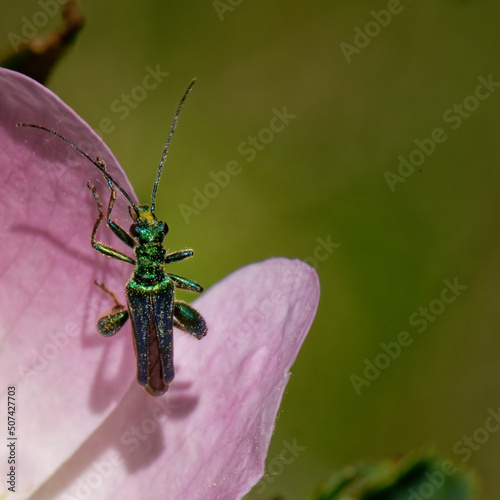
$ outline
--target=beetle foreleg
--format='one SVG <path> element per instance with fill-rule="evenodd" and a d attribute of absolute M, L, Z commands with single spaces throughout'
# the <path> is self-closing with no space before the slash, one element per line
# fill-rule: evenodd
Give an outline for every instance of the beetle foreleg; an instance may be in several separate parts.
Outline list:
<path fill-rule="evenodd" d="M 91 236 L 91 244 L 93 248 L 104 255 L 118 259 L 127 262 L 131 264 L 135 264 L 135 260 L 120 252 L 96 240 L 96 235 L 98 228 L 101 223 L 104 216 L 102 205 L 95 186 L 90 185 L 90 183 L 87 183 L 87 187 L 91 190 L 95 200 L 97 204 L 99 213 L 95 223 L 93 229 Z"/>

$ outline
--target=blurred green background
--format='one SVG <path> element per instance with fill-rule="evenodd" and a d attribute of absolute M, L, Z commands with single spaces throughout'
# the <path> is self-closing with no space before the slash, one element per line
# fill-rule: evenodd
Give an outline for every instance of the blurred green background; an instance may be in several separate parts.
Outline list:
<path fill-rule="evenodd" d="M 79 3 L 88 21 L 76 43 L 56 69 L 47 85 L 96 129 L 108 117 L 115 129 L 103 136 L 127 172 L 140 200 L 147 200 L 174 110 L 190 78 L 199 79 L 183 110 L 157 199 L 157 215 L 170 224 L 169 249 L 194 247 L 197 258 L 183 263 L 183 274 L 209 286 L 241 266 L 273 256 L 305 259 L 317 268 L 323 290 L 317 317 L 292 372 L 268 457 L 267 477 L 247 498 L 269 498 L 280 492 L 289 500 L 298 500 L 334 470 L 358 461 L 374 461 L 432 444 L 443 456 L 476 469 L 482 484 L 482 498 L 497 498 L 500 431 L 481 431 L 490 413 L 500 407 L 499 277 L 500 88 L 492 83 L 488 98 L 474 99 L 480 76 L 500 83 L 499 28 L 500 4 L 492 1 L 317 1 L 313 2 L 236 0 L 181 2 L 155 0 L 110 2 L 83 0 Z M 351 376 L 364 377 L 365 358 L 373 362 L 382 351 L 379 343 L 395 341 L 400 331 L 407 331 L 414 341 L 374 379 L 356 393 Z M 1 49 L 10 48 L 8 33 L 21 34 L 26 19 L 33 20 L 44 1 L 4 2 L 0 19 Z M 178 208 L 182 204 L 193 206 L 194 189 L 205 190 L 212 172 L 222 171 L 232 159 L 243 168 L 202 210 L 186 219 Z M 430 155 L 414 153 L 412 158 L 424 162 L 391 190 L 384 173 L 398 174 L 399 154 L 407 158 L 438 127 L 447 135 Z M 439 300 L 446 279 L 468 286 L 455 301 L 441 308 Z M 433 311 L 440 311 L 421 333 L 408 319 L 432 301 Z M 267 130 L 275 109 L 284 110 L 296 116 L 271 137 Z M 154 90 L 139 91 L 149 66 L 168 73 Z M 259 132 L 262 139 L 254 159 L 240 145 Z M 293 443 L 301 447 L 292 463 L 282 464 L 279 453 Z M 135 95 L 126 117 L 114 107 L 123 94 Z M 39 28 L 40 35 L 62 24 L 58 15 Z M 329 252 L 317 250 L 322 241 L 337 244 Z M 472 436 L 469 448 L 463 444 L 464 436 Z"/>

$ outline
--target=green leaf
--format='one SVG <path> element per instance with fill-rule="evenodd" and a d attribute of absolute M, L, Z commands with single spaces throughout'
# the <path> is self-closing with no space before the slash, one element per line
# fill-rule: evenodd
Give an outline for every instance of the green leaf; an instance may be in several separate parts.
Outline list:
<path fill-rule="evenodd" d="M 396 460 L 389 460 L 373 465 L 367 465 L 349 466 L 335 473 L 322 485 L 304 500 L 471 500 L 476 498 L 477 487 L 475 478 L 471 472 L 465 471 L 450 460 L 444 460 L 431 453 L 412 455 Z"/>

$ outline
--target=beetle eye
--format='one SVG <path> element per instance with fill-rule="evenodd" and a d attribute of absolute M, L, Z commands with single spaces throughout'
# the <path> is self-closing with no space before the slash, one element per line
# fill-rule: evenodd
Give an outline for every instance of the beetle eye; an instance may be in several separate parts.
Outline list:
<path fill-rule="evenodd" d="M 163 234 L 166 235 L 168 233 L 169 229 L 168 225 L 166 224 L 168 223 L 163 223 Z"/>
<path fill-rule="evenodd" d="M 139 232 L 137 224 L 132 224 L 130 227 L 130 232 L 132 236 L 137 237 L 139 236 L 140 232 Z"/>

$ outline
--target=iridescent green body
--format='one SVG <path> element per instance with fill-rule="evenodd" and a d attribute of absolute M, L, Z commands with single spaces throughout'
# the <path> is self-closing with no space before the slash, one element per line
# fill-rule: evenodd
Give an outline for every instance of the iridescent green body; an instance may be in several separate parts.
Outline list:
<path fill-rule="evenodd" d="M 163 246 L 163 240 L 168 231 L 167 223 L 158 221 L 148 206 L 137 206 L 137 212 L 131 212 L 134 220 L 128 233 L 110 219 L 110 213 L 117 195 L 112 183 L 108 182 L 111 192 L 111 196 L 108 208 L 107 225 L 122 241 L 133 248 L 136 257 L 135 261 L 126 255 L 96 240 L 95 236 L 104 216 L 102 205 L 95 187 L 89 185 L 98 206 L 99 212 L 91 237 L 92 246 L 102 254 L 134 264 L 134 272 L 126 286 L 127 308 L 120 304 L 113 293 L 101 284 L 101 288 L 112 296 L 116 306 L 98 320 L 98 330 L 105 336 L 114 335 L 125 323 L 130 315 L 134 337 L 134 344 L 137 360 L 137 380 L 151 394 L 156 396 L 163 394 L 174 377 L 173 356 L 173 329 L 174 325 L 200 339 L 206 335 L 207 331 L 206 323 L 200 314 L 185 302 L 175 300 L 175 291 L 176 287 L 200 293 L 204 290 L 200 285 L 188 279 L 165 272 L 164 265 L 191 257 L 194 251 L 186 250 L 167 254 Z"/>
<path fill-rule="evenodd" d="M 99 318 L 97 325 L 99 332 L 106 337 L 116 334 L 130 317 L 132 325 L 137 364 L 137 380 L 150 394 L 157 396 L 165 393 L 174 377 L 173 352 L 173 326 L 177 327 L 200 339 L 207 334 L 207 326 L 202 316 L 188 304 L 175 299 L 175 288 L 201 293 L 204 289 L 194 281 L 166 272 L 164 266 L 193 256 L 193 250 L 183 250 L 171 253 L 166 253 L 163 242 L 168 230 L 168 225 L 155 217 L 155 201 L 158 184 L 170 141 L 174 132 L 182 104 L 193 86 L 194 79 L 186 91 L 177 109 L 158 169 L 152 195 L 151 206 L 135 204 L 128 194 L 107 171 L 105 162 L 100 158 L 93 159 L 74 144 L 54 130 L 31 124 L 17 124 L 47 131 L 63 140 L 92 163 L 102 174 L 106 180 L 110 191 L 110 197 L 107 209 L 106 224 L 117 237 L 134 251 L 135 259 L 97 240 L 96 233 L 104 217 L 103 207 L 95 186 L 88 184 L 98 207 L 98 215 L 91 236 L 91 243 L 94 249 L 105 255 L 134 265 L 134 271 L 126 287 L 127 307 L 121 304 L 113 293 L 103 283 L 96 283 L 102 290 L 111 296 L 115 304 L 111 311 Z M 129 200 L 129 212 L 133 220 L 129 233 L 110 218 L 117 195 L 116 188 Z"/>

